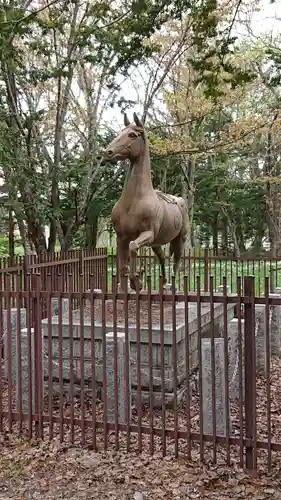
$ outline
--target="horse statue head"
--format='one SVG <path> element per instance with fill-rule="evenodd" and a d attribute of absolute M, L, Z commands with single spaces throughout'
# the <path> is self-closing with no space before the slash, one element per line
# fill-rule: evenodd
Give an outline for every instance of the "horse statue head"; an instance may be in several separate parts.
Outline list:
<path fill-rule="evenodd" d="M 146 136 L 143 124 L 135 112 L 133 115 L 135 124 L 129 122 L 126 112 L 124 115 L 124 123 L 125 127 L 111 142 L 107 147 L 105 151 L 104 157 L 112 162 L 115 162 L 128 159 L 132 162 L 136 161 L 137 157 L 138 159 L 144 151 L 145 147 Z"/>

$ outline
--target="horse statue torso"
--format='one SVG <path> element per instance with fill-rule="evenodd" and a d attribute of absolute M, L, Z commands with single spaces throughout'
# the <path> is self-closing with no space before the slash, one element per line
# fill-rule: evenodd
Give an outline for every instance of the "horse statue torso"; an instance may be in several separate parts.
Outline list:
<path fill-rule="evenodd" d="M 154 244 L 161 245 L 168 243 L 177 236 L 181 229 L 183 222 L 184 214 L 186 210 L 186 204 L 183 198 L 164 193 L 158 190 L 154 190 L 154 196 L 145 196 L 139 200 L 122 198 L 117 202 L 112 211 L 112 220 L 114 228 L 117 234 L 125 236 L 129 239 L 135 238 L 143 232 L 153 228 L 155 236 Z"/>

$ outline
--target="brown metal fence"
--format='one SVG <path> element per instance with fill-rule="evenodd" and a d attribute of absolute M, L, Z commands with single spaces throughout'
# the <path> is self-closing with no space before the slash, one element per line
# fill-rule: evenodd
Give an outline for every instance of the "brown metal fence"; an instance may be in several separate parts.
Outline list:
<path fill-rule="evenodd" d="M 214 255 L 211 249 L 203 249 L 197 250 L 192 249 L 190 250 L 185 250 L 181 262 L 181 271 L 176 278 L 176 286 L 177 290 L 184 290 L 184 276 L 188 276 L 188 284 L 189 290 L 196 291 L 197 276 L 200 276 L 201 290 L 208 291 L 210 277 L 213 276 L 215 288 L 222 285 L 223 278 L 227 278 L 227 283 L 233 293 L 236 291 L 237 278 L 241 277 L 243 286 L 243 277 L 251 275 L 255 276 L 255 293 L 260 296 L 265 294 L 265 278 L 269 278 L 271 292 L 275 287 L 281 287 L 281 258 L 260 258 L 254 259 L 246 258 L 237 258 L 230 256 Z M 158 287 L 161 273 L 157 258 L 150 247 L 149 249 L 141 249 L 138 258 L 138 267 L 141 272 L 142 280 L 146 287 L 147 276 L 151 276 L 152 281 L 152 285 L 154 289 Z M 111 276 L 117 273 L 117 263 L 116 248 L 111 248 L 108 253 L 109 271 L 109 287 L 111 290 Z M 172 260 L 169 255 L 168 249 L 166 249 L 165 260 L 165 265 L 167 281 L 171 284 L 173 273 L 173 265 Z"/>
<path fill-rule="evenodd" d="M 188 275 L 183 278 L 184 290 L 178 293 L 173 277 L 171 291 L 164 290 L 162 281 L 154 291 L 151 277 L 147 275 L 147 290 L 143 292 L 117 294 L 116 281 L 110 294 L 103 286 L 101 292 L 74 291 L 71 278 L 68 291 L 56 290 L 36 272 L 29 277 L 30 285 L 26 290 L 17 274 L 14 290 L 4 289 L 0 291 L 0 337 L 5 350 L 0 369 L 0 432 L 12 432 L 15 426 L 30 439 L 34 436 L 49 438 L 59 435 L 61 439 L 95 448 L 124 448 L 132 452 L 146 451 L 191 458 L 194 453 L 202 459 L 230 463 L 236 462 L 249 470 L 279 467 L 281 446 L 280 340 L 281 310 L 281 297 L 269 295 L 269 278 L 264 281 L 264 297 L 255 296 L 255 277 L 236 278 L 236 294 L 227 294 L 227 281 L 223 279 L 223 293 L 215 293 L 215 279 L 210 277 L 207 292 L 202 292 L 200 278 L 196 278 L 196 292 L 189 290 Z M 47 304 L 46 318 L 42 320 L 42 307 Z M 53 315 L 53 302 L 57 300 L 57 313 Z M 16 302 L 16 312 L 10 308 Z M 233 324 L 236 329 L 234 345 Z M 74 307 L 75 300 L 79 308 Z"/>
<path fill-rule="evenodd" d="M 51 286 L 54 291 L 60 290 L 65 291 L 69 290 L 70 280 L 75 292 L 82 292 L 88 290 L 92 287 L 97 288 L 104 286 L 111 291 L 113 279 L 118 272 L 116 249 L 98 248 L 90 250 L 75 250 L 64 253 L 59 252 L 49 255 L 21 257 L 16 257 L 12 259 L 0 259 L 0 288 L 15 290 L 16 275 L 20 274 L 23 288 L 27 286 L 24 281 L 27 273 L 40 272 L 41 276 L 43 289 L 47 287 L 47 282 L 52 282 Z M 181 261 L 181 271 L 176 278 L 176 289 L 182 292 L 184 288 L 184 276 L 187 276 L 189 291 L 196 291 L 197 277 L 200 276 L 201 290 L 208 291 L 210 277 L 213 277 L 215 289 L 222 284 L 225 277 L 231 292 L 236 292 L 237 277 L 241 277 L 243 291 L 243 277 L 251 275 L 255 276 L 255 294 L 260 296 L 265 294 L 265 278 L 269 278 L 271 292 L 277 287 L 281 287 L 281 259 L 277 258 L 250 259 L 244 258 L 237 259 L 230 256 L 214 256 L 211 250 L 205 249 L 197 252 L 193 250 L 185 251 Z M 158 289 L 161 275 L 158 261 L 151 249 L 141 249 L 138 259 L 138 266 L 141 271 L 142 279 L 145 289 L 150 275 L 153 289 Z M 171 284 L 173 273 L 173 267 L 172 262 L 166 250 L 165 264 L 167 281 Z"/>
<path fill-rule="evenodd" d="M 16 291 L 18 279 L 23 290 L 28 290 L 30 286 L 32 274 L 40 272 L 41 278 L 41 288 L 44 289 L 50 288 L 54 291 L 68 291 L 71 287 L 74 292 L 83 292 L 93 288 L 99 289 L 103 286 L 107 287 L 107 281 L 106 276 L 108 271 L 107 247 L 88 250 L 73 250 L 66 252 L 56 252 L 52 254 L 21 256 L 0 259 L 0 289 L 5 290 Z M 14 308 L 16 303 L 14 298 L 12 303 Z M 45 308 L 43 314 L 47 313 Z"/>

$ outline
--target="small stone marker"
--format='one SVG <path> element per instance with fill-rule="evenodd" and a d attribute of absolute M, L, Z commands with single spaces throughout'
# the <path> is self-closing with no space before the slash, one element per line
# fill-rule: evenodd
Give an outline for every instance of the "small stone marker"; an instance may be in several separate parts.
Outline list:
<path fill-rule="evenodd" d="M 28 409 L 28 403 L 29 395 L 28 384 L 29 380 L 28 373 L 28 328 L 21 329 L 21 369 L 22 391 L 22 406 L 23 412 L 27 413 Z M 39 381 L 35 379 L 35 359 L 34 334 L 34 330 L 35 329 L 31 328 L 31 369 L 32 391 L 32 412 L 34 415 L 35 409 L 35 382 L 38 386 Z M 43 397 L 44 383 L 44 354 L 42 351 L 42 369 L 41 392 Z M 18 380 L 18 372 L 19 368 L 17 358 L 16 359 L 16 380 Z M 19 398 L 18 387 L 17 382 L 16 383 L 16 388 L 17 402 Z M 42 349 L 43 347 L 43 332 L 41 329 L 42 341 Z"/>
<path fill-rule="evenodd" d="M 224 292 L 224 287 L 223 285 L 219 285 L 217 288 L 217 293 L 223 294 Z M 231 292 L 231 289 L 229 285 L 227 285 L 226 288 L 226 293 L 228 296 Z"/>
<path fill-rule="evenodd" d="M 54 316 L 58 316 L 59 310 L 59 298 L 57 297 L 52 297 L 51 302 L 51 315 Z M 61 298 L 61 305 L 62 315 L 66 314 L 69 310 L 69 299 L 67 298 Z"/>
<path fill-rule="evenodd" d="M 271 354 L 279 356 L 281 355 L 281 305 L 274 305 L 272 307 L 270 327 L 270 338 L 271 350 Z M 270 298 L 271 297 L 281 298 L 281 289 L 276 288 L 274 294 L 269 294 Z"/>
<path fill-rule="evenodd" d="M 16 392 L 17 406 L 20 398 L 18 382 L 20 374 L 22 387 L 21 389 L 22 405 L 22 409 L 25 414 L 28 410 L 28 394 L 29 396 L 28 383 L 29 379 L 28 374 L 28 328 L 21 328 L 21 349 L 20 353 L 16 335 L 16 331 L 13 331 L 12 340 L 12 380 L 16 387 Z M 35 413 L 35 360 L 34 337 L 34 329 L 31 327 L 31 366 L 32 388 L 32 412 Z M 7 375 L 8 373 L 7 346 L 7 342 L 5 345 L 5 371 Z M 42 351 L 42 382 L 41 391 L 43 391 L 44 369 L 44 355 Z M 20 369 L 18 357 L 21 352 L 21 375 L 19 372 Z M 43 331 L 42 333 L 42 343 L 43 341 Z"/>
<path fill-rule="evenodd" d="M 129 400 L 128 404 L 129 408 L 129 423 L 131 419 L 131 381 L 130 358 L 130 352 L 129 355 L 129 387 L 126 387 L 125 380 L 125 373 L 127 369 L 125 354 L 126 346 L 125 337 L 125 333 L 121 332 L 117 332 L 117 340 L 116 344 L 117 352 L 117 373 L 116 373 L 118 384 L 118 423 L 128 423 L 126 418 L 127 398 L 128 396 Z M 112 332 L 106 334 L 106 361 L 107 383 L 107 422 L 114 422 L 115 418 L 115 407 L 114 405 L 115 401 L 114 397 L 115 393 L 114 356 L 115 348 L 114 333 Z"/>
<path fill-rule="evenodd" d="M 10 328 L 11 335 L 11 339 L 10 346 L 11 344 L 12 365 L 13 381 L 15 381 L 16 364 L 17 336 L 17 324 L 18 308 L 11 308 L 11 313 L 10 317 L 11 319 L 11 330 Z M 2 340 L 4 347 L 5 372 L 5 376 L 8 377 L 8 364 L 7 360 L 8 348 L 8 311 L 4 309 L 3 314 L 3 336 Z M 20 312 L 20 329 L 26 327 L 26 309 L 21 307 Z"/>
<path fill-rule="evenodd" d="M 226 418 L 230 417 L 226 415 L 225 400 L 225 381 L 224 358 L 224 339 L 215 338 L 214 341 L 215 375 L 216 405 L 216 435 L 221 436 L 226 436 Z M 204 434 L 213 434 L 212 396 L 212 367 L 211 344 L 211 339 L 204 339 L 201 340 L 202 360 L 202 374 L 203 378 L 202 383 L 203 419 L 203 430 Z"/>
<path fill-rule="evenodd" d="M 263 304 L 255 304 L 255 329 L 256 351 L 256 372 L 264 377 L 266 374 L 266 346 L 265 339 L 266 317 L 266 306 Z"/>
<path fill-rule="evenodd" d="M 239 322 L 238 318 L 233 318 L 228 325 L 229 351 L 229 396 L 235 399 L 239 399 L 239 373 L 240 369 L 239 362 L 239 345 Z M 244 391 L 244 319 L 241 319 L 241 335 L 242 367 L 242 391 L 243 401 L 245 396 Z"/>

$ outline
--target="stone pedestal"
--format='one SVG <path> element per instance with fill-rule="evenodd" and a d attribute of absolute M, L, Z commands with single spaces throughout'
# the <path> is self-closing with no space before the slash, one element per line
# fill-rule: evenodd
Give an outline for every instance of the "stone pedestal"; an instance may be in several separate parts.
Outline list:
<path fill-rule="evenodd" d="M 161 375 L 164 369 L 165 383 L 165 402 L 167 406 L 173 405 L 175 395 L 179 403 L 184 396 L 185 392 L 186 368 L 185 364 L 186 356 L 186 343 L 185 338 L 186 328 L 184 322 L 176 325 L 177 375 L 177 394 L 174 394 L 173 340 L 173 329 L 171 324 L 164 324 L 164 335 L 161 334 L 160 324 L 152 324 L 152 351 L 153 399 L 155 407 L 161 407 L 163 398 L 161 383 Z M 141 326 L 141 342 L 140 347 L 141 369 L 142 400 L 145 405 L 150 401 L 149 390 L 149 329 L 145 326 Z M 190 353 L 189 360 L 190 374 L 198 367 L 198 317 L 196 304 L 189 304 L 188 327 Z M 97 385 L 101 387 L 103 383 L 103 363 L 102 344 L 104 337 L 104 328 L 96 316 L 94 322 L 96 377 Z M 91 381 L 91 319 L 87 313 L 84 318 L 84 375 L 85 385 L 90 387 Z M 81 334 L 80 311 L 73 311 L 73 344 L 74 372 L 78 380 L 80 377 L 80 353 L 81 345 L 80 338 Z M 136 400 L 137 374 L 136 366 L 137 352 L 137 336 L 136 325 L 130 324 L 129 328 L 130 350 L 132 362 L 131 370 L 132 384 L 132 399 Z M 69 318 L 67 313 L 63 318 L 62 323 L 63 365 L 63 377 L 67 386 L 69 375 Z M 209 304 L 201 308 L 201 337 L 210 337 L 211 332 L 210 323 L 211 317 Z M 224 304 L 214 303 L 215 337 L 220 337 L 224 320 Z M 58 317 L 52 317 L 52 338 L 53 362 L 58 363 L 58 337 L 59 332 Z M 44 319 L 41 324 L 44 331 L 44 350 L 48 353 L 48 319 Z M 228 322 L 233 318 L 235 304 L 227 304 Z M 106 322 L 105 333 L 110 333 L 113 329 L 112 323 Z M 164 367 L 161 363 L 161 345 L 163 341 L 164 347 Z M 124 332 L 124 325 L 119 323 L 117 327 L 118 332 Z"/>

